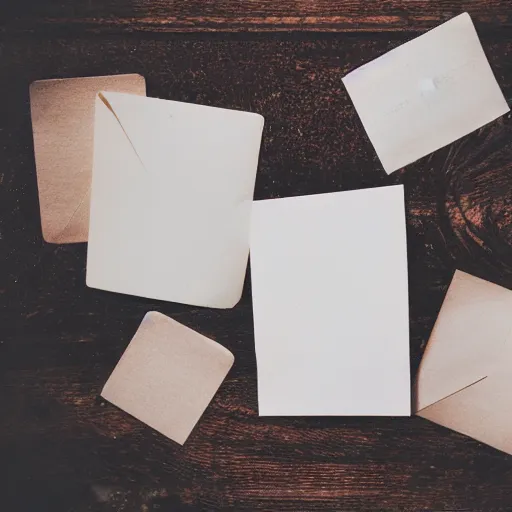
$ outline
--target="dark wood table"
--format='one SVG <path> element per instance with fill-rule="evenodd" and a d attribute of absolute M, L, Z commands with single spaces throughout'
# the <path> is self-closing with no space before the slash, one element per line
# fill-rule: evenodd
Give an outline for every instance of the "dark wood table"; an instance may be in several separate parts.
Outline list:
<path fill-rule="evenodd" d="M 411 360 L 413 376 L 455 267 L 512 288 L 512 119 L 508 116 L 390 176 L 385 175 L 340 80 L 346 72 L 465 10 L 471 12 L 487 55 L 507 98 L 512 98 L 512 7 L 509 0 L 257 0 L 242 2 L 235 0 L 1 0 L 0 5 L 0 244 L 2 314 L 0 321 L 0 509 L 9 512 L 130 512 L 204 510 L 268 511 L 359 510 L 510 510 L 512 506 L 512 457 L 419 418 L 258 418 L 257 411 L 256 372 L 249 282 L 239 305 L 224 312 L 101 292 L 84 286 L 86 245 L 48 245 L 41 238 L 27 86 L 35 79 L 137 72 L 145 75 L 150 96 L 259 112 L 267 118 L 256 189 L 256 199 L 335 191 L 402 183 L 406 190 L 410 284 Z M 235 366 L 185 446 L 180 447 L 99 398 L 102 387 L 147 310 L 159 310 L 223 344 L 236 355 Z"/>

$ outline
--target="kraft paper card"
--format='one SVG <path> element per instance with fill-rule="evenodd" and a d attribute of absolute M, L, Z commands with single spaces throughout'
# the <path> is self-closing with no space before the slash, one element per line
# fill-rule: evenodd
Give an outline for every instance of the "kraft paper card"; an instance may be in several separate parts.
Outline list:
<path fill-rule="evenodd" d="M 103 90 L 145 95 L 145 79 L 141 76 L 136 74 L 124 75 L 35 81 L 31 84 L 30 91 L 31 114 L 43 238 L 48 243 L 66 243 L 87 242 L 88 236 L 90 192 L 93 152 L 93 130 L 95 101 L 97 93 Z"/>
<path fill-rule="evenodd" d="M 457 270 L 454 275 L 428 343 L 420 366 L 416 383 L 416 408 L 418 415 L 508 453 L 512 455 L 512 416 L 510 411 L 512 403 L 510 392 L 512 385 L 512 291 Z"/>
<path fill-rule="evenodd" d="M 472 132 L 508 112 L 509 108 L 494 76 L 483 50 L 470 16 L 464 13 L 348 74 L 343 81 L 369 137 L 386 172 L 390 173 L 439 149 Z"/>
<path fill-rule="evenodd" d="M 259 412 L 261 416 L 363 415 L 410 416 L 409 332 L 406 233 L 403 185 L 371 189 L 258 201 L 253 206 L 251 242 L 251 267 L 256 356 L 257 360 Z"/>
<path fill-rule="evenodd" d="M 97 97 L 89 243 L 87 263 L 87 283 L 90 287 L 145 297 L 194 305 L 221 308 L 232 308 L 240 299 L 247 266 L 250 218 L 263 124 L 263 118 L 258 114 L 124 94 L 105 93 Z"/>
<path fill-rule="evenodd" d="M 228 373 L 234 361 L 233 354 L 217 343 L 162 314 L 155 312 L 147 312 L 139 328 L 104 387 L 101 396 L 118 407 L 169 438 L 183 445 Z"/>

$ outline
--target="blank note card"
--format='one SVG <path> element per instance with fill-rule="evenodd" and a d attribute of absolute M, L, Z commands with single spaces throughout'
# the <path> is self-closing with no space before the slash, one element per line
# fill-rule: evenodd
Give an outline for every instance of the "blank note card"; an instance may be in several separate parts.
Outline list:
<path fill-rule="evenodd" d="M 329 415 L 410 415 L 409 339 L 406 235 L 403 186 L 391 186 L 381 188 L 258 201 L 253 205 L 251 244 L 251 268 L 258 380 L 259 415 L 264 416 Z"/>
<path fill-rule="evenodd" d="M 469 14 L 464 13 L 349 73 L 343 81 L 372 143 L 386 172 L 390 173 L 435 151 L 468 134 L 508 112 L 509 108 L 488 62 Z"/>
<path fill-rule="evenodd" d="M 234 361 L 234 357 L 227 349 L 210 339 L 158 312 L 151 311 L 146 314 L 139 328 L 104 387 L 101 396 L 123 410 L 179 444 L 184 444 L 228 373 Z"/>

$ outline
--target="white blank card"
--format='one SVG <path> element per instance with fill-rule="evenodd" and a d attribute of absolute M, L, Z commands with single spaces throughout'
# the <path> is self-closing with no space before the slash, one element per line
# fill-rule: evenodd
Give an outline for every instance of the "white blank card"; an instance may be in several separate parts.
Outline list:
<path fill-rule="evenodd" d="M 494 76 L 483 50 L 470 16 L 464 13 L 405 44 L 396 48 L 347 75 L 343 81 L 372 143 L 386 172 L 390 173 L 447 145 L 490 122 L 509 111 L 507 103 Z"/>
<path fill-rule="evenodd" d="M 253 204 L 251 243 L 251 270 L 258 380 L 259 415 L 263 416 L 380 415 L 401 416 L 410 415 L 409 333 L 406 234 L 403 187 L 399 185 L 372 189 L 258 201 Z"/>

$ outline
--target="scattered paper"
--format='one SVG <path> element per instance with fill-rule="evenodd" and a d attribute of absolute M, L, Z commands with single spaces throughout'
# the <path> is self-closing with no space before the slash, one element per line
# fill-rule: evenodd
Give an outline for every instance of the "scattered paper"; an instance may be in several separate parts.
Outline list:
<path fill-rule="evenodd" d="M 506 452 L 512 455 L 512 416 L 510 412 L 512 379 L 512 291 L 457 270 L 451 283 L 425 351 L 419 370 L 416 383 L 416 409 L 418 415 Z"/>
<path fill-rule="evenodd" d="M 101 396 L 123 410 L 179 444 L 184 444 L 229 371 L 234 361 L 233 355 L 226 349 L 217 343 L 179 323 L 157 312 L 148 312 L 144 318 L 139 328 L 103 389 Z"/>
<path fill-rule="evenodd" d="M 403 186 L 392 186 L 372 189 L 259 201 L 253 205 L 251 244 L 251 270 L 258 380 L 259 415 L 264 416 L 320 415 L 410 415 L 409 326 L 406 233 Z"/>
<path fill-rule="evenodd" d="M 486 58 L 470 16 L 464 13 L 348 74 L 343 81 L 372 143 L 386 172 L 390 173 L 431 153 L 468 134 L 508 112 L 509 108 Z"/>
<path fill-rule="evenodd" d="M 201 306 L 224 308 L 232 307 L 240 300 L 248 260 L 250 215 L 264 118 L 257 114 L 123 94 L 103 93 L 96 100 L 95 147 L 87 272 L 87 283 L 90 287 L 145 297 Z"/>
<path fill-rule="evenodd" d="M 141 76 L 136 74 L 126 75 L 35 81 L 30 88 L 30 100 L 43 239 L 51 243 L 63 243 L 86 242 L 88 238 L 90 192 L 93 152 L 93 132 L 95 99 L 98 92 L 102 90 L 123 92 L 141 95 L 145 95 L 145 79 Z"/>

